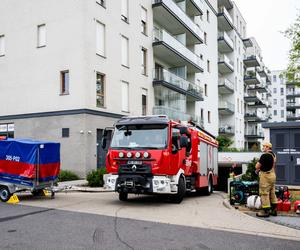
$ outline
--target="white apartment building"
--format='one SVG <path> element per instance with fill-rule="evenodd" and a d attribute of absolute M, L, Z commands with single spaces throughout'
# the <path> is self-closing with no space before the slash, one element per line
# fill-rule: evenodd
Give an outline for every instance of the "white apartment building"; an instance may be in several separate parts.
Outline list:
<path fill-rule="evenodd" d="M 276 70 L 271 72 L 272 88 L 272 105 L 273 103 L 272 112 L 272 121 L 275 122 L 296 121 L 300 121 L 300 89 L 295 83 L 287 81 L 283 75 L 283 70 Z"/>
<path fill-rule="evenodd" d="M 272 117 L 270 121 L 275 122 L 286 122 L 287 120 L 287 100 L 290 100 L 294 98 L 294 94 L 295 94 L 297 90 L 293 91 L 292 85 L 290 89 L 289 87 L 289 92 L 287 92 L 286 86 L 286 81 L 282 74 L 284 72 L 281 70 L 277 70 L 275 71 L 271 71 L 271 78 L 272 86 L 271 84 L 272 98 Z M 288 107 L 291 108 L 292 110 L 292 107 Z"/>
<path fill-rule="evenodd" d="M 70 0 L 27 1 L 5 0 L 0 2 L 0 107 L 0 135 L 5 134 L 11 137 L 41 139 L 61 142 L 61 161 L 63 169 L 71 169 L 83 176 L 89 171 L 105 164 L 105 152 L 99 146 L 103 129 L 112 125 L 119 117 L 131 115 L 167 114 L 170 118 L 183 120 L 192 119 L 203 125 L 206 130 L 214 135 L 218 134 L 217 78 L 217 0 L 187 0 L 183 1 L 165 0 L 137 0 L 133 1 L 83 0 L 74 1 Z"/>
<path fill-rule="evenodd" d="M 246 23 L 235 3 L 229 0 L 219 0 L 218 3 L 219 8 L 218 21 L 218 25 L 219 35 L 218 40 L 219 62 L 219 116 L 220 122 L 219 133 L 230 137 L 233 141 L 232 147 L 240 149 L 244 148 L 245 139 L 244 134 L 244 71 L 244 67 L 243 62 L 245 51 L 243 40 L 246 35 Z"/>
<path fill-rule="evenodd" d="M 244 81 L 245 85 L 245 136 L 246 140 L 245 147 L 250 150 L 259 150 L 264 137 L 263 131 L 261 123 L 268 121 L 270 117 L 271 106 L 270 97 L 271 93 L 268 86 L 271 83 L 268 69 L 264 66 L 261 50 L 255 38 L 252 37 L 244 41 L 247 47 L 244 61 L 245 69 Z"/>

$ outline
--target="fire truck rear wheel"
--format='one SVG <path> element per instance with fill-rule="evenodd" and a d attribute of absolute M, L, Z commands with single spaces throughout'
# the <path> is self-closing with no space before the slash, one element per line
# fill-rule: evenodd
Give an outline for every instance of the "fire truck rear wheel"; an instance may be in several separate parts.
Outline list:
<path fill-rule="evenodd" d="M 121 192 L 123 191 L 119 192 L 119 200 L 122 201 L 127 201 L 128 199 L 128 193 L 126 192 Z"/>
<path fill-rule="evenodd" d="M 210 177 L 208 182 L 208 186 L 206 192 L 205 191 L 206 195 L 211 195 L 209 194 L 213 193 L 213 185 L 212 178 Z"/>
<path fill-rule="evenodd" d="M 0 200 L 3 202 L 7 202 L 10 198 L 12 194 L 10 192 L 8 188 L 9 187 L 3 186 L 1 187 L 0 188 Z"/>
<path fill-rule="evenodd" d="M 170 198 L 172 202 L 177 204 L 181 203 L 186 193 L 186 185 L 185 181 L 183 177 L 180 177 L 178 183 L 178 189 L 177 194 L 171 195 Z"/>

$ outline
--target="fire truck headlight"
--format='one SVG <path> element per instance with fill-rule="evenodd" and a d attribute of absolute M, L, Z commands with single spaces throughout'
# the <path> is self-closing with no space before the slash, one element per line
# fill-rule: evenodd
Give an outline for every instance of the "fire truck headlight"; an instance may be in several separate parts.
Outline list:
<path fill-rule="evenodd" d="M 132 157 L 132 153 L 130 152 L 127 153 L 127 158 L 131 158 Z"/>
<path fill-rule="evenodd" d="M 123 152 L 119 152 L 119 158 L 123 158 L 124 157 L 124 153 Z"/>
<path fill-rule="evenodd" d="M 141 153 L 140 152 L 136 152 L 135 156 L 136 158 L 140 158 L 141 157 Z"/>
<path fill-rule="evenodd" d="M 154 185 L 157 186 L 159 185 L 159 181 L 158 180 L 154 180 Z"/>
<path fill-rule="evenodd" d="M 144 152 L 143 156 L 144 158 L 148 158 L 150 156 L 148 152 Z"/>

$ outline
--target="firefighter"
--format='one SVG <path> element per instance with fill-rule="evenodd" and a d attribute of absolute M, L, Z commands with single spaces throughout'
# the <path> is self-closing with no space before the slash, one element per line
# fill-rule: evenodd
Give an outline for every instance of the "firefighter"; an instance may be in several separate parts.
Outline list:
<path fill-rule="evenodd" d="M 260 158 L 255 167 L 256 169 L 256 173 L 259 173 L 259 193 L 261 198 L 262 206 L 262 210 L 255 214 L 259 217 L 269 217 L 270 215 L 277 216 L 277 199 L 275 193 L 275 184 L 276 180 L 275 169 L 276 156 L 272 151 L 272 144 L 269 142 L 265 142 L 262 144 L 263 148 L 263 153 Z"/>

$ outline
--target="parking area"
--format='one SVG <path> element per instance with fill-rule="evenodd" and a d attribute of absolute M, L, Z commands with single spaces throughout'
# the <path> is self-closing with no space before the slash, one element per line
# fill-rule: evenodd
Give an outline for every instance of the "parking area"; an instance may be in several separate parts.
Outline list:
<path fill-rule="evenodd" d="M 52 200 L 47 197 L 33 197 L 28 194 L 19 194 L 20 205 L 24 205 L 43 208 L 85 213 L 146 221 L 164 223 L 201 228 L 212 229 L 264 236 L 300 240 L 300 230 L 293 229 L 266 221 L 257 219 L 233 209 L 226 208 L 223 203 L 225 197 L 224 193 L 215 192 L 210 196 L 201 196 L 191 195 L 187 196 L 181 204 L 173 204 L 166 201 L 164 197 L 154 196 L 130 196 L 128 202 L 122 202 L 118 200 L 118 195 L 111 192 L 101 192 L 97 193 L 83 192 L 62 192 L 56 194 L 56 198 Z"/>

